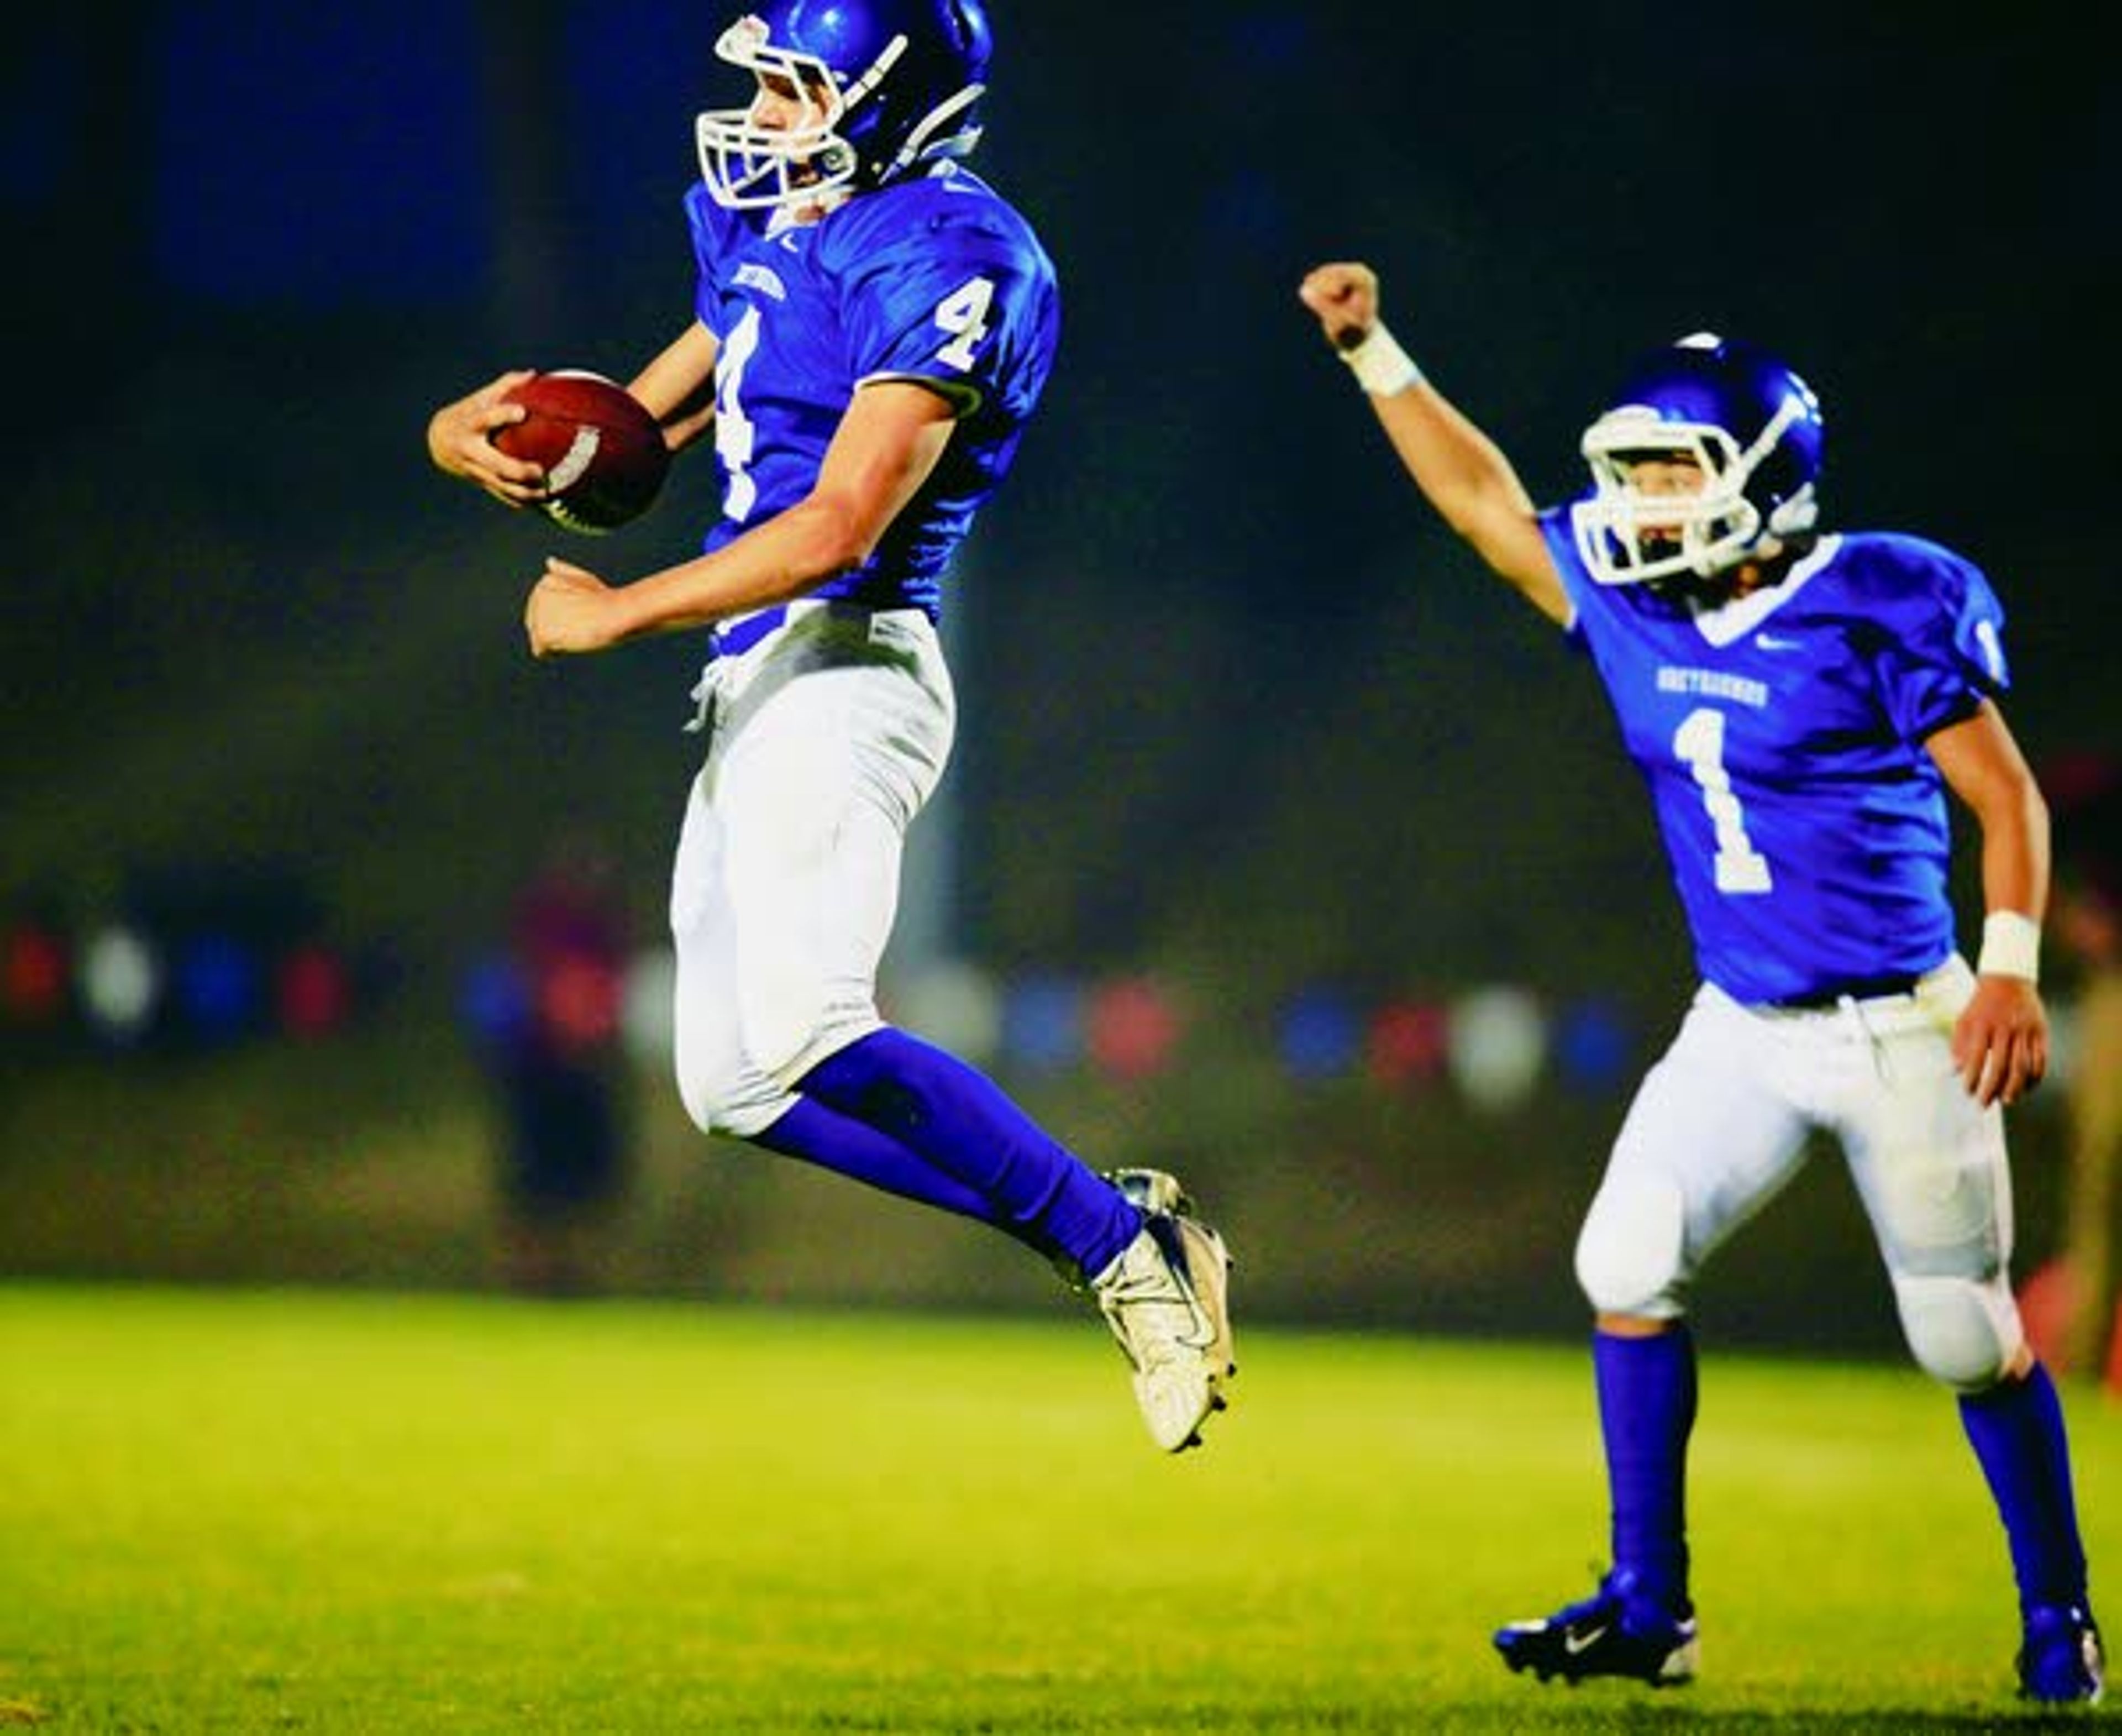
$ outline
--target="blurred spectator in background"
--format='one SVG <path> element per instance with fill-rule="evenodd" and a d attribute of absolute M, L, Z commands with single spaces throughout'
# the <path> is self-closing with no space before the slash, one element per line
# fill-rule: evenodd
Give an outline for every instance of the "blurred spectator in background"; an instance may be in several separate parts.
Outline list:
<path fill-rule="evenodd" d="M 2054 823 L 2056 866 L 2050 930 L 2076 1003 L 2076 1050 L 2068 1097 L 2069 1154 L 2062 1260 L 2062 1317 L 2056 1359 L 2064 1369 L 2122 1390 L 2122 1344 L 2114 1341 L 2118 1303 L 2114 1245 L 2117 1159 L 2122 1159 L 2122 758 L 2091 755 L 2060 761 L 2048 772 Z"/>
<path fill-rule="evenodd" d="M 497 1032 L 485 1050 L 500 1106 L 498 1188 L 503 1276 L 513 1288 L 545 1294 L 577 1294 L 597 1288 L 596 1250 L 627 1181 L 629 1134 L 621 1017 L 628 929 L 613 865 L 599 845 L 571 839 L 557 846 L 517 901 L 510 929 L 510 966 L 521 996 L 518 1014 Z"/>

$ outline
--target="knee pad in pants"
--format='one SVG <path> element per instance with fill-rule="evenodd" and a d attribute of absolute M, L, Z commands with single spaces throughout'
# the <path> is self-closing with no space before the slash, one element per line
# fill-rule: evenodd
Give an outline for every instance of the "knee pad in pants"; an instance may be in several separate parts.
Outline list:
<path fill-rule="evenodd" d="M 1895 1291 L 1904 1332 L 1916 1361 L 1931 1376 L 1961 1392 L 1980 1392 L 1996 1383 L 2017 1355 L 2024 1337 L 2016 1303 L 2002 1275 L 1984 1280 L 1951 1277 L 1895 1277 Z"/>
<path fill-rule="evenodd" d="M 1676 1318 L 1683 1313 L 1678 1290 L 1684 1275 L 1685 1203 L 1679 1186 L 1662 1177 L 1609 1177 L 1596 1196 L 1580 1232 L 1576 1247 L 1575 1268 L 1578 1283 L 1596 1312 L 1660 1319 Z"/>

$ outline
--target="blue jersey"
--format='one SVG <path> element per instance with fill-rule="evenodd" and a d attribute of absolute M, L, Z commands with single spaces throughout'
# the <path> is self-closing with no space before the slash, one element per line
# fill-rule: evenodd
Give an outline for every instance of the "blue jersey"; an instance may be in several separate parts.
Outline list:
<path fill-rule="evenodd" d="M 1776 587 L 1699 613 L 1645 585 L 1606 586 L 1593 581 L 1577 555 L 1565 508 L 1543 514 L 1542 526 L 1575 613 L 1569 632 L 1599 669 L 1629 751 L 1648 786 L 1703 976 L 1744 1003 L 1780 1002 L 1851 985 L 1918 976 L 1942 962 L 1956 943 L 1948 885 L 1950 832 L 1944 782 L 1922 743 L 2007 686 L 2000 606 L 1983 573 L 1951 551 L 1917 538 L 1885 533 L 1825 536 Z"/>
<path fill-rule="evenodd" d="M 979 508 L 1005 475 L 1049 372 L 1058 339 L 1059 302 L 1054 266 L 1026 221 L 991 188 L 959 166 L 948 164 L 848 200 L 817 222 L 770 231 L 755 212 L 724 210 L 697 184 L 685 199 L 697 265 L 696 316 L 717 340 L 714 442 L 722 490 L 722 515 L 703 539 L 708 551 L 802 500 L 811 490 L 834 432 L 859 384 L 880 378 L 918 381 L 942 392 L 961 417 L 940 463 L 862 566 L 812 592 L 878 608 L 916 606 L 938 614 L 941 578 Z"/>

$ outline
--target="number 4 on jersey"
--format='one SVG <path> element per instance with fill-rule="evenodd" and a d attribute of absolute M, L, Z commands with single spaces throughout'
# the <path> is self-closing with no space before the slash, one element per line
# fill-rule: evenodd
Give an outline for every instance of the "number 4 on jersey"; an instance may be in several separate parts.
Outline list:
<path fill-rule="evenodd" d="M 939 302 L 933 315 L 934 325 L 953 338 L 936 353 L 936 358 L 963 372 L 974 365 L 975 347 L 989 330 L 987 317 L 995 291 L 992 279 L 975 276 Z"/>

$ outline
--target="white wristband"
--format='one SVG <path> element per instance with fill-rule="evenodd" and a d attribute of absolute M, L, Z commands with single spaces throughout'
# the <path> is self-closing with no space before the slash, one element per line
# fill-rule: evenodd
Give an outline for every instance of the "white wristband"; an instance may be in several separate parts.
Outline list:
<path fill-rule="evenodd" d="M 1375 396 L 1391 396 L 1422 381 L 1424 377 L 1382 322 L 1376 322 L 1360 343 L 1339 353 L 1365 392 Z"/>
<path fill-rule="evenodd" d="M 2030 982 L 2038 982 L 2040 934 L 2040 924 L 2018 911 L 2003 910 L 1988 913 L 1984 919 L 1983 941 L 1977 967 L 1978 974 L 2017 977 Z"/>

